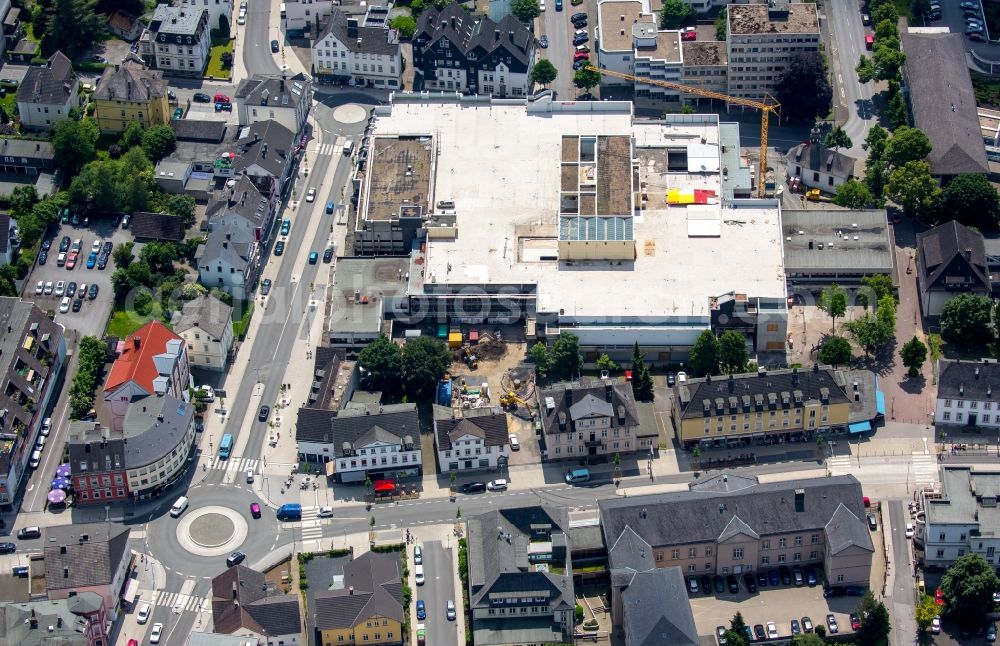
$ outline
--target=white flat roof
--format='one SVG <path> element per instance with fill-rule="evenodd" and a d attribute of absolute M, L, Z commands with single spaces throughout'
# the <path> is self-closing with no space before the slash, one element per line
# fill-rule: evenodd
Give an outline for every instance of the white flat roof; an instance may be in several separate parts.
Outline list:
<path fill-rule="evenodd" d="M 432 181 L 433 200 L 454 200 L 458 233 L 455 239 L 427 239 L 425 284 L 538 284 L 538 311 L 561 312 L 563 320 L 590 322 L 612 318 L 651 321 L 709 316 L 708 297 L 734 291 L 757 297 L 785 297 L 779 212 L 773 202 L 757 202 L 753 208 L 724 208 L 719 204 L 694 207 L 698 238 L 689 236 L 688 206 L 667 207 L 664 187 L 712 190 L 719 196 L 718 158 L 707 153 L 719 147 L 719 126 L 715 115 L 675 115 L 676 124 L 632 123 L 631 104 L 607 102 L 554 103 L 550 112 L 520 103 L 398 99 L 388 109 L 380 109 L 375 131 L 379 136 L 429 134 L 435 138 L 436 161 Z M 653 160 L 641 165 L 635 149 L 640 181 L 646 182 L 647 208 L 634 219 L 635 261 L 541 261 L 557 247 L 562 137 L 566 135 L 633 135 L 639 147 L 647 147 Z M 702 173 L 666 172 L 669 149 L 684 149 Z"/>

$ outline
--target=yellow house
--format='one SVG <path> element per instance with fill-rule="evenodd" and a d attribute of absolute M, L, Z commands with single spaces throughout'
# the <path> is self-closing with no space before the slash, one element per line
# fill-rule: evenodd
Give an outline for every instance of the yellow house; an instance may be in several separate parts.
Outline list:
<path fill-rule="evenodd" d="M 314 594 L 316 627 L 320 637 L 318 646 L 360 645 L 364 644 L 383 645 L 402 644 L 404 611 L 402 593 L 402 566 L 398 554 L 368 552 L 344 565 L 344 586 L 340 589 L 320 591 Z"/>
<path fill-rule="evenodd" d="M 846 431 L 857 423 L 863 425 L 876 417 L 875 378 L 870 371 L 839 371 L 815 365 L 811 368 L 767 371 L 702 379 L 678 379 L 672 413 L 674 426 L 684 447 L 737 447 L 770 442 L 791 442 L 808 440 L 818 433 Z"/>
<path fill-rule="evenodd" d="M 162 72 L 147 69 L 137 63 L 124 63 L 105 70 L 92 97 L 100 130 L 103 134 L 123 132 L 129 121 L 137 121 L 145 127 L 168 124 L 170 117 L 170 107 L 168 99 L 168 84 L 162 77 Z"/>

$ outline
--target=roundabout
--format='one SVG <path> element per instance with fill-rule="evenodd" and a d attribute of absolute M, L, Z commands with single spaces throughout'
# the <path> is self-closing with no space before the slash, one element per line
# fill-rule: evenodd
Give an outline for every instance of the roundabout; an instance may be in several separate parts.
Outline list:
<path fill-rule="evenodd" d="M 352 124 L 364 121 L 368 118 L 368 111 L 364 106 L 354 103 L 350 103 L 336 107 L 333 111 L 333 118 L 338 122 L 344 124 Z"/>
<path fill-rule="evenodd" d="M 248 535 L 248 523 L 237 511 L 221 506 L 206 506 L 189 512 L 178 523 L 175 532 L 178 545 L 196 556 L 218 556 L 229 553 L 242 545 Z"/>

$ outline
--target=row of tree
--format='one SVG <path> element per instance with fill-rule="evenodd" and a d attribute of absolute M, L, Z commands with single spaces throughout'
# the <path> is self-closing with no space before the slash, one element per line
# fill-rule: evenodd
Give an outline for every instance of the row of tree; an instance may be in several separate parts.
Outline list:
<path fill-rule="evenodd" d="M 79 362 L 69 392 L 70 414 L 71 419 L 81 419 L 90 411 L 94 404 L 95 392 L 101 377 L 107 354 L 107 349 L 104 343 L 94 336 L 87 336 L 80 339 Z"/>
<path fill-rule="evenodd" d="M 452 356 L 445 344 L 429 336 L 423 336 L 408 340 L 402 348 L 383 335 L 365 347 L 359 354 L 358 360 L 369 388 L 381 391 L 390 397 L 403 394 L 411 401 L 422 403 L 433 401 L 439 382 L 447 371 L 452 361 Z"/>
<path fill-rule="evenodd" d="M 732 330 L 724 332 L 719 338 L 710 330 L 704 330 L 698 337 L 690 350 L 689 361 L 689 370 L 694 376 L 717 375 L 720 371 L 729 374 L 744 372 L 749 364 L 749 356 L 745 337 L 738 332 Z"/>
<path fill-rule="evenodd" d="M 875 26 L 874 43 L 872 56 L 861 56 L 856 71 L 860 82 L 865 83 L 875 80 L 886 81 L 888 85 L 886 101 L 887 107 L 887 115 L 894 128 L 907 124 L 907 112 L 905 99 L 901 90 L 901 68 L 907 58 L 901 49 L 897 25 L 900 16 L 892 0 L 869 0 L 869 10 L 872 22 Z"/>
<path fill-rule="evenodd" d="M 580 378 L 583 366 L 583 358 L 579 348 L 579 341 L 577 336 L 569 332 L 562 332 L 551 348 L 540 342 L 531 347 L 528 352 L 529 358 L 535 363 L 536 371 L 539 375 L 557 380 L 569 381 Z M 654 382 L 637 341 L 633 348 L 631 369 L 633 394 L 637 401 L 654 401 Z M 596 361 L 596 368 L 613 372 L 620 370 L 620 366 L 606 354 L 602 354 Z"/>

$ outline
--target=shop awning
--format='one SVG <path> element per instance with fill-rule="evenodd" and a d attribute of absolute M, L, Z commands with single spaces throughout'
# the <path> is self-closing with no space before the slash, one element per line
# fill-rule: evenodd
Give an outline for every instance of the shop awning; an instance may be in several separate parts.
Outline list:
<path fill-rule="evenodd" d="M 867 421 L 863 422 L 853 423 L 849 425 L 849 431 L 851 434 L 871 431 L 872 429 L 870 422 Z"/>
<path fill-rule="evenodd" d="M 389 493 L 395 490 L 395 483 L 390 480 L 376 480 L 373 485 L 373 488 L 376 493 Z"/>
<path fill-rule="evenodd" d="M 876 410 L 878 414 L 884 416 L 886 412 L 885 407 L 885 399 L 883 391 L 876 391 Z"/>

